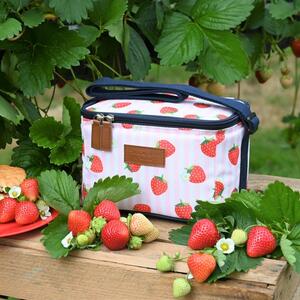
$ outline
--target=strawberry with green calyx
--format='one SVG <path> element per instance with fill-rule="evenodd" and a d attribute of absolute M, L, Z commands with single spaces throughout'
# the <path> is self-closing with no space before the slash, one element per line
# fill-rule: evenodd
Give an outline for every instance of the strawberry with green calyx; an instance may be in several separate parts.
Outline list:
<path fill-rule="evenodd" d="M 89 157 L 88 157 L 90 162 L 91 162 L 90 170 L 95 173 L 101 173 L 103 170 L 103 165 L 101 160 L 97 155 L 93 155 Z"/>
<path fill-rule="evenodd" d="M 176 204 L 175 208 L 175 212 L 178 217 L 184 219 L 190 219 L 191 217 L 192 210 L 193 210 L 189 203 L 184 203 L 181 199 L 180 203 Z"/>
<path fill-rule="evenodd" d="M 206 281 L 211 274 L 213 273 L 216 267 L 216 261 L 213 255 L 206 253 L 194 253 L 189 257 L 187 261 L 188 267 L 195 280 L 200 283 Z"/>
<path fill-rule="evenodd" d="M 189 282 L 186 278 L 176 278 L 173 282 L 173 296 L 174 298 L 178 298 L 183 297 L 187 295 L 191 292 L 191 286 Z"/>
<path fill-rule="evenodd" d="M 129 225 L 130 231 L 132 235 L 139 236 L 143 236 L 151 232 L 152 231 L 154 226 L 153 225 L 148 218 L 146 218 L 143 214 L 139 213 L 136 213 L 132 215 Z"/>
<path fill-rule="evenodd" d="M 145 243 L 149 243 L 157 239 L 158 238 L 160 233 L 157 227 L 154 226 L 152 230 L 148 234 L 144 235 L 144 236 L 143 242 Z"/>
<path fill-rule="evenodd" d="M 116 103 L 115 103 L 111 106 L 114 108 L 121 108 L 126 107 L 132 104 L 130 103 L 132 102 L 118 102 Z"/>
<path fill-rule="evenodd" d="M 174 107 L 170 107 L 166 106 L 166 107 L 161 108 L 160 113 L 165 114 L 173 114 L 177 112 L 178 110 L 178 109 Z"/>
<path fill-rule="evenodd" d="M 232 165 L 237 165 L 239 157 L 240 151 L 238 146 L 237 145 L 233 145 L 233 147 L 229 150 L 228 155 L 229 161 L 230 161 Z"/>
<path fill-rule="evenodd" d="M 68 230 L 72 232 L 73 236 L 77 236 L 80 233 L 82 233 L 89 229 L 91 220 L 91 217 L 88 212 L 87 212 L 83 210 L 71 210 L 68 216 Z"/>
<path fill-rule="evenodd" d="M 153 193 L 158 196 L 166 192 L 168 188 L 168 184 L 166 180 L 164 179 L 163 175 L 161 176 L 154 176 L 151 180 L 151 188 Z"/>
<path fill-rule="evenodd" d="M 190 236 L 189 235 L 188 245 L 191 249 L 195 250 L 199 250 L 215 246 L 215 245 L 220 238 L 220 235 L 215 223 L 212 221 L 208 219 L 201 219 L 194 224 L 192 228 Z"/>
<path fill-rule="evenodd" d="M 223 130 L 218 130 L 216 133 L 215 137 L 217 144 L 219 144 L 224 141 L 225 137 L 225 131 Z"/>
<path fill-rule="evenodd" d="M 217 180 L 216 179 L 215 184 L 213 197 L 215 200 L 218 199 L 220 197 L 222 197 L 222 194 L 224 190 L 224 185 L 221 181 Z"/>
<path fill-rule="evenodd" d="M 161 272 L 170 272 L 174 271 L 175 265 L 175 261 L 174 257 L 172 257 L 165 253 L 163 253 L 159 259 L 156 264 L 156 269 Z"/>
<path fill-rule="evenodd" d="M 247 249 L 246 249 L 248 257 L 259 257 L 264 256 L 268 254 L 271 254 L 276 248 L 277 244 L 275 236 L 272 233 L 269 228 L 268 228 L 264 226 L 255 226 L 250 229 L 250 230 L 248 234 Z"/>
<path fill-rule="evenodd" d="M 125 169 L 127 169 L 131 172 L 138 172 L 140 170 L 141 166 L 142 165 L 134 164 L 127 164 L 126 162 L 125 167 Z"/>
<path fill-rule="evenodd" d="M 201 143 L 201 149 L 202 153 L 209 157 L 215 157 L 216 155 L 216 146 L 218 145 L 218 141 L 214 139 L 208 139 L 204 138 L 206 139 Z"/>
<path fill-rule="evenodd" d="M 156 147 L 160 149 L 164 149 L 165 151 L 165 156 L 166 158 L 170 156 L 175 153 L 176 149 L 174 145 L 170 142 L 166 140 L 160 140 L 159 142 L 158 140 Z"/>
<path fill-rule="evenodd" d="M 0 202 L 0 223 L 6 223 L 14 220 L 15 218 L 15 211 L 17 204 L 18 203 L 16 199 L 8 197 L 4 197 Z"/>
<path fill-rule="evenodd" d="M 290 88 L 293 84 L 294 81 L 292 76 L 289 74 L 285 75 L 282 75 L 280 79 L 281 86 L 285 89 L 286 89 Z"/>
<path fill-rule="evenodd" d="M 272 73 L 272 69 L 266 67 L 263 67 L 259 68 L 259 69 L 255 71 L 255 75 L 259 83 L 263 84 L 271 78 L 273 71 Z"/>
<path fill-rule="evenodd" d="M 134 250 L 139 250 L 142 246 L 143 240 L 144 239 L 138 236 L 131 236 L 128 246 L 129 249 Z"/>
<path fill-rule="evenodd" d="M 217 96 L 223 96 L 225 95 L 226 89 L 225 85 L 222 84 L 218 82 L 210 82 L 207 87 L 207 90 L 208 92 Z"/>
<path fill-rule="evenodd" d="M 97 234 L 101 233 L 101 231 L 105 225 L 107 223 L 105 219 L 101 217 L 94 217 L 91 222 L 91 227 Z"/>
<path fill-rule="evenodd" d="M 27 178 L 29 179 L 24 179 L 20 186 L 23 194 L 28 200 L 33 202 L 37 200 L 39 196 L 39 187 L 37 179 L 33 178 Z"/>
<path fill-rule="evenodd" d="M 204 170 L 199 166 L 198 165 L 194 165 L 190 167 L 186 169 L 186 170 L 189 175 L 189 181 L 192 183 L 201 183 L 205 181 L 206 177 Z"/>
<path fill-rule="evenodd" d="M 76 242 L 79 247 L 83 247 L 92 244 L 94 241 L 96 236 L 94 230 L 90 229 L 81 234 L 77 235 L 76 240 Z"/>
<path fill-rule="evenodd" d="M 102 217 L 106 219 L 107 221 L 114 220 L 119 220 L 120 218 L 120 212 L 117 206 L 114 202 L 107 199 L 104 199 L 98 204 L 94 210 L 94 216 L 97 217 Z"/>
<path fill-rule="evenodd" d="M 21 201 L 23 202 L 18 202 L 15 208 L 15 220 L 17 224 L 21 225 L 25 225 L 33 223 L 37 221 L 40 215 L 37 207 L 36 204 L 30 201 Z"/>
<path fill-rule="evenodd" d="M 236 229 L 232 231 L 231 238 L 234 242 L 236 246 L 240 246 L 245 244 L 247 241 L 248 237 L 247 232 L 241 229 Z"/>

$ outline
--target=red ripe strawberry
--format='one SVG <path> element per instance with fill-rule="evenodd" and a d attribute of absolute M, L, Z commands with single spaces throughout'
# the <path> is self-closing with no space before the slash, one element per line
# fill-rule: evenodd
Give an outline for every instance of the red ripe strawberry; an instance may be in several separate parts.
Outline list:
<path fill-rule="evenodd" d="M 175 151 L 176 150 L 174 145 L 168 141 L 166 140 L 159 140 L 157 144 L 157 148 L 164 149 L 165 149 L 165 157 L 168 157 L 172 155 Z"/>
<path fill-rule="evenodd" d="M 152 178 L 151 182 L 151 186 L 152 192 L 156 195 L 160 195 L 167 191 L 168 187 L 167 181 L 162 177 L 164 176 L 158 177 L 160 176 L 156 176 Z"/>
<path fill-rule="evenodd" d="M 187 169 L 187 173 L 189 173 L 189 181 L 193 183 L 201 183 L 205 181 L 206 177 L 205 173 L 201 167 L 199 166 L 194 165 Z"/>
<path fill-rule="evenodd" d="M 15 218 L 15 209 L 18 202 L 16 201 L 18 200 L 8 197 L 4 198 L 0 201 L 0 223 L 6 223 L 14 220 Z"/>
<path fill-rule="evenodd" d="M 94 210 L 94 216 L 97 217 L 102 217 L 106 219 L 108 221 L 112 220 L 116 220 L 120 219 L 120 212 L 116 204 L 113 202 L 107 199 L 104 199 L 98 204 Z"/>
<path fill-rule="evenodd" d="M 101 173 L 103 171 L 103 167 L 101 159 L 96 155 L 94 155 L 92 156 L 88 159 L 92 162 L 90 170 L 96 173 Z"/>
<path fill-rule="evenodd" d="M 125 168 L 129 170 L 131 172 L 135 172 L 139 171 L 139 170 L 141 166 L 137 164 L 125 164 Z"/>
<path fill-rule="evenodd" d="M 263 226 L 256 226 L 251 228 L 248 234 L 247 249 L 247 255 L 250 257 L 258 257 L 266 255 L 271 253 L 275 250 L 276 246 L 276 240 L 272 233 L 267 227 Z"/>
<path fill-rule="evenodd" d="M 26 179 L 22 182 L 20 186 L 23 194 L 29 201 L 36 201 L 39 195 L 39 188 L 37 179 L 31 178 L 30 179 Z"/>
<path fill-rule="evenodd" d="M 224 190 L 224 184 L 220 181 L 215 181 L 215 185 L 213 198 L 216 200 L 217 198 L 221 196 Z"/>
<path fill-rule="evenodd" d="M 220 235 L 216 226 L 215 223 L 208 219 L 201 219 L 194 224 L 188 241 L 188 245 L 191 249 L 196 250 L 200 250 L 209 247 L 214 247 L 217 242 L 220 238 Z"/>
<path fill-rule="evenodd" d="M 103 228 L 101 232 L 101 238 L 103 243 L 108 249 L 113 250 L 120 250 L 126 247 L 126 245 L 129 241 L 130 235 L 128 227 L 124 223 L 119 220 L 112 220 L 106 224 Z"/>
<path fill-rule="evenodd" d="M 178 110 L 177 108 L 171 107 L 164 107 L 162 108 L 161 108 L 160 112 L 163 114 L 172 114 L 177 112 Z"/>
<path fill-rule="evenodd" d="M 223 120 L 228 118 L 228 116 L 223 114 L 218 114 L 217 117 L 219 120 Z"/>
<path fill-rule="evenodd" d="M 295 38 L 291 43 L 291 47 L 293 52 L 296 57 L 300 57 L 300 38 Z"/>
<path fill-rule="evenodd" d="M 216 140 L 217 144 L 218 144 L 224 141 L 225 137 L 225 131 L 223 130 L 218 130 L 216 133 Z"/>
<path fill-rule="evenodd" d="M 73 236 L 77 236 L 80 233 L 82 233 L 86 231 L 90 227 L 91 217 L 88 212 L 87 212 L 83 210 L 73 210 L 69 212 L 68 219 L 68 230 L 72 232 Z"/>
<path fill-rule="evenodd" d="M 126 107 L 132 104 L 130 103 L 132 102 L 120 102 L 113 104 L 113 108 L 121 108 Z"/>
<path fill-rule="evenodd" d="M 209 157 L 215 157 L 216 155 L 216 147 L 218 144 L 218 142 L 216 140 L 212 139 L 205 139 L 201 144 L 201 150 L 203 153 L 204 154 Z"/>
<path fill-rule="evenodd" d="M 187 203 L 179 202 L 181 203 L 176 204 L 175 208 L 175 212 L 178 217 L 184 219 L 191 219 L 192 207 Z"/>
<path fill-rule="evenodd" d="M 213 273 L 216 267 L 216 261 L 213 255 L 205 253 L 195 253 L 188 257 L 187 264 L 189 269 L 195 280 L 200 283 L 206 281 L 211 274 Z"/>
<path fill-rule="evenodd" d="M 133 208 L 134 211 L 141 212 L 151 213 L 151 208 L 150 206 L 146 204 L 138 203 L 139 204 L 135 204 Z"/>
<path fill-rule="evenodd" d="M 237 164 L 239 157 L 239 147 L 234 145 L 229 151 L 228 153 L 228 157 L 230 161 L 233 165 L 237 165 Z"/>
<path fill-rule="evenodd" d="M 39 216 L 39 211 L 35 203 L 34 203 L 30 201 L 21 201 L 23 202 L 18 202 L 15 209 L 15 219 L 16 223 L 20 225 L 24 225 L 33 223 L 38 220 Z"/>
<path fill-rule="evenodd" d="M 122 123 L 122 127 L 126 129 L 130 129 L 133 128 L 133 124 L 126 123 Z"/>
<path fill-rule="evenodd" d="M 211 106 L 209 104 L 201 103 L 194 103 L 193 105 L 198 108 L 207 108 Z"/>
<path fill-rule="evenodd" d="M 272 75 L 272 70 L 268 68 L 263 68 L 265 69 L 260 69 L 255 71 L 255 75 L 259 83 L 263 84 L 264 83 L 270 79 Z"/>

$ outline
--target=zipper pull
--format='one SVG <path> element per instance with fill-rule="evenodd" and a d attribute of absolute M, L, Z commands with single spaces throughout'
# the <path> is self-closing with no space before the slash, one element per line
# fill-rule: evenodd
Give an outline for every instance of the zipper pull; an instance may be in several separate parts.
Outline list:
<path fill-rule="evenodd" d="M 101 148 L 101 133 L 102 123 L 105 116 L 102 114 L 97 114 L 95 117 L 95 119 L 93 121 L 91 135 L 91 146 L 92 148 L 100 150 Z"/>
<path fill-rule="evenodd" d="M 106 151 L 111 151 L 112 149 L 112 123 L 114 119 L 114 116 L 110 114 L 106 116 L 102 122 L 101 139 L 101 150 Z"/>

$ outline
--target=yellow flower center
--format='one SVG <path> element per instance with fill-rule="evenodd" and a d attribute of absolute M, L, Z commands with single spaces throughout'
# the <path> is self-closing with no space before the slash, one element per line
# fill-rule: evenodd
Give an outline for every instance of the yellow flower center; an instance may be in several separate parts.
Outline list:
<path fill-rule="evenodd" d="M 17 196 L 17 192 L 13 192 L 12 194 L 14 198 L 15 197 Z"/>
<path fill-rule="evenodd" d="M 221 244 L 221 248 L 223 251 L 227 251 L 229 249 L 229 245 L 227 243 L 223 243 Z"/>

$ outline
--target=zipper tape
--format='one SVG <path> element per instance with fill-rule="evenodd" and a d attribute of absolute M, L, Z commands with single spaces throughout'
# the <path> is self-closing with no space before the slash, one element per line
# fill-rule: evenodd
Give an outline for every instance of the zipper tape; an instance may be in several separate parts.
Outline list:
<path fill-rule="evenodd" d="M 180 84 L 165 84 L 145 82 L 138 82 L 122 80 L 115 80 L 108 77 L 104 77 L 97 80 L 88 87 L 86 91 L 87 95 L 101 99 L 122 99 L 126 98 L 135 99 L 147 99 L 152 100 L 158 98 L 163 101 L 177 103 L 184 101 L 189 95 L 197 97 L 222 105 L 231 109 L 238 114 L 241 120 L 250 133 L 254 133 L 257 129 L 259 124 L 259 120 L 255 113 L 251 111 L 248 102 L 237 99 L 231 99 L 220 97 L 213 95 L 191 86 Z M 124 88 L 132 88 L 129 90 L 115 89 L 119 87 Z M 113 87 L 115 90 L 108 90 L 107 87 Z"/>

